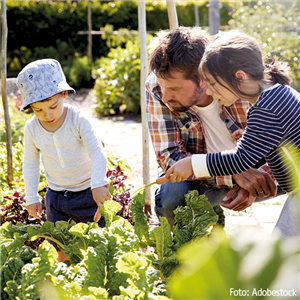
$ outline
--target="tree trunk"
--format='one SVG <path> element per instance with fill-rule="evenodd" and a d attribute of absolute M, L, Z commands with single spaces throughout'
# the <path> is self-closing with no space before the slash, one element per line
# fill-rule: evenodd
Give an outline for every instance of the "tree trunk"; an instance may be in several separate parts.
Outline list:
<path fill-rule="evenodd" d="M 4 110 L 4 114 L 6 133 L 7 160 L 7 178 L 9 182 L 13 180 L 13 174 L 12 151 L 12 141 L 10 121 L 9 110 L 7 98 L 6 80 L 7 76 L 6 54 L 7 50 L 7 36 L 8 28 L 7 30 L 6 7 L 6 0 L 1 0 L 1 94 L 3 105 Z"/>

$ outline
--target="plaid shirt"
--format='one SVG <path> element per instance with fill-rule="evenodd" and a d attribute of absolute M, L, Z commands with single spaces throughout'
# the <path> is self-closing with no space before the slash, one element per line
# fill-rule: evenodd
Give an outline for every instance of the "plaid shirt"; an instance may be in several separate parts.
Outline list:
<path fill-rule="evenodd" d="M 156 77 L 153 73 L 148 76 L 146 83 L 147 115 L 149 130 L 159 166 L 162 168 L 161 175 L 170 167 L 183 158 L 195 154 L 203 154 L 207 153 L 205 141 L 205 129 L 196 108 L 193 106 L 184 112 L 178 112 L 173 110 L 165 105 L 162 100 L 162 93 L 160 88 L 156 82 Z M 231 133 L 240 128 L 245 129 L 247 122 L 247 111 L 250 107 L 250 103 L 242 100 L 237 100 L 234 104 L 228 107 L 220 104 L 220 118 Z M 189 179 L 194 180 L 200 180 L 202 184 L 222 188 L 226 187 L 233 188 L 232 176 L 221 176 L 219 177 L 200 179 L 193 176 Z"/>

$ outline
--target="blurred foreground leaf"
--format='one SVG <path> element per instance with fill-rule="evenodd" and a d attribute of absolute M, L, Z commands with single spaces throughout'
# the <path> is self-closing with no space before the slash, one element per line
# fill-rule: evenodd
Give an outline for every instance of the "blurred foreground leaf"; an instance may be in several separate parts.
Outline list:
<path fill-rule="evenodd" d="M 184 246 L 178 252 L 178 258 L 182 265 L 175 271 L 171 277 L 171 289 L 174 299 L 235 299 L 244 296 L 238 292 L 246 291 L 247 299 L 274 299 L 274 295 L 269 297 L 270 293 L 275 290 L 282 294 L 285 291 L 299 295 L 300 270 L 299 265 L 300 260 L 299 253 L 299 241 L 298 237 L 285 240 L 281 240 L 277 234 L 271 236 L 256 232 L 242 231 L 232 238 L 227 238 L 224 232 L 216 230 L 211 234 L 210 239 L 195 241 Z M 285 299 L 284 295 L 278 295 L 278 299 Z M 258 295 L 260 290 L 265 292 L 263 296 Z"/>

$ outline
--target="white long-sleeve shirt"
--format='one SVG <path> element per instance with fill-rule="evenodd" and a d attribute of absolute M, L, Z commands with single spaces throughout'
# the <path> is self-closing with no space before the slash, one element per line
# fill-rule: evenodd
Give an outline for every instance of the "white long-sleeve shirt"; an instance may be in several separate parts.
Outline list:
<path fill-rule="evenodd" d="M 89 188 L 95 188 L 107 185 L 108 181 L 106 177 L 106 168 L 107 162 L 106 157 L 99 135 L 88 120 L 81 111 L 71 106 L 67 106 L 67 113 L 64 122 L 60 128 L 54 132 L 50 132 L 44 129 L 35 115 L 26 122 L 24 133 L 24 157 L 23 170 L 27 205 L 39 202 L 38 189 L 40 174 L 40 157 L 42 160 L 48 185 L 51 189 L 59 191 L 65 190 L 74 191 L 80 191 Z"/>

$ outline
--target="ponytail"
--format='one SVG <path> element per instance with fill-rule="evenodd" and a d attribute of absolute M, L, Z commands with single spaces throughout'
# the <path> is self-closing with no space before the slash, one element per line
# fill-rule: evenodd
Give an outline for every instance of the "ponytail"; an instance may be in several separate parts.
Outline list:
<path fill-rule="evenodd" d="M 276 56 L 274 56 L 272 61 L 271 64 L 265 64 L 264 67 L 265 67 L 264 72 L 269 78 L 270 81 L 274 84 L 278 83 L 282 85 L 290 85 L 292 82 L 292 78 L 289 76 L 290 68 L 288 64 L 279 60 L 278 60 Z"/>

